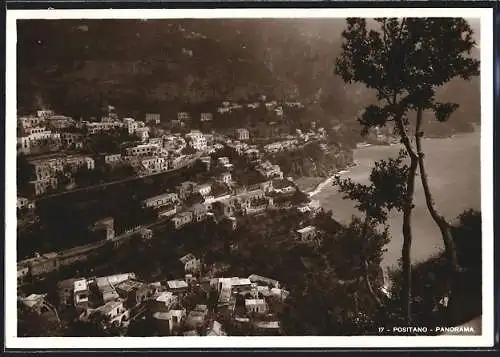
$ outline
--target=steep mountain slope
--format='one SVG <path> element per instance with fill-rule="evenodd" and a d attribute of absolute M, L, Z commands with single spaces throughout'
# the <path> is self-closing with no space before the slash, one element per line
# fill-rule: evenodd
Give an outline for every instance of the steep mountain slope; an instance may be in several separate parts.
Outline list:
<path fill-rule="evenodd" d="M 253 98 L 261 94 L 280 99 L 299 99 L 307 104 L 319 103 L 327 113 L 341 120 L 352 120 L 366 103 L 373 100 L 373 93 L 367 92 L 360 86 L 347 86 L 333 72 L 336 56 L 340 53 L 341 33 L 345 24 L 343 19 L 321 19 L 313 21 L 301 19 L 279 20 L 196 20 L 97 20 L 23 21 L 18 24 L 18 102 L 20 111 L 29 111 L 44 105 L 76 117 L 93 115 L 97 109 L 100 97 L 127 113 L 141 115 L 148 110 L 172 114 L 186 104 L 199 104 L 213 109 L 215 103 L 227 98 L 236 100 Z M 470 109 L 479 101 L 478 82 L 466 83 L 458 81 L 447 86 L 446 96 L 466 105 L 461 115 L 469 121 L 478 114 Z M 457 88 L 461 96 L 456 100 Z"/>

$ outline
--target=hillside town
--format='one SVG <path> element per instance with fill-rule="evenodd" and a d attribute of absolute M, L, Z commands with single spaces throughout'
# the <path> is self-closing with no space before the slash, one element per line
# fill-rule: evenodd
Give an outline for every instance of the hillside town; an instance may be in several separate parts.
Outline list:
<path fill-rule="evenodd" d="M 216 226 L 224 232 L 236 232 L 240 220 L 274 211 L 293 210 L 304 217 L 293 228 L 292 240 L 314 247 L 319 247 L 321 232 L 311 223 L 320 205 L 299 189 L 293 177 L 285 177 L 281 167 L 272 160 L 277 153 L 299 152 L 309 145 L 315 145 L 326 153 L 330 150 L 327 131 L 313 122 L 308 129 L 268 131 L 264 133 L 241 127 L 216 130 L 207 125 L 245 107 L 250 111 L 263 107 L 277 121 L 291 111 L 304 109 L 302 103 L 267 101 L 264 95 L 261 100 L 243 105 L 226 101 L 222 102 L 215 113 L 203 112 L 195 122 L 190 112 L 178 112 L 176 118 L 166 121 L 158 113 L 145 113 L 143 120 L 119 116 L 113 106 L 108 106 L 100 120 L 84 121 L 57 114 L 50 110 L 39 110 L 34 115 L 18 117 L 18 233 L 40 224 L 38 203 L 59 197 L 88 192 L 122 183 L 142 181 L 178 172 L 184 179 L 140 201 L 140 209 L 149 213 L 148 218 L 139 223 L 118 227 L 114 217 L 101 217 L 88 227 L 86 244 L 68 243 L 62 249 L 55 244 L 52 252 L 32 247 L 18 262 L 19 306 L 22 311 L 53 319 L 70 326 L 86 324 L 112 335 L 127 335 L 128 325 L 147 319 L 154 335 L 177 335 L 280 334 L 279 308 L 290 294 L 278 280 L 258 275 L 260 271 L 251 271 L 242 277 L 223 275 L 191 252 L 178 257 L 184 268 L 183 274 L 168 280 L 138 279 L 134 272 L 115 271 L 106 276 L 83 275 L 75 266 L 86 267 L 96 258 L 137 240 L 145 244 L 155 239 L 169 239 L 193 226 Z M 40 282 L 58 281 L 54 291 L 40 291 L 35 288 Z M 184 169 L 198 168 L 195 178 L 186 175 Z M 160 232 L 165 229 L 171 232 L 170 237 L 163 238 Z M 333 167 L 331 174 L 343 167 Z M 50 237 L 36 237 L 41 241 Z M 67 205 L 74 204 L 70 197 Z"/>
<path fill-rule="evenodd" d="M 196 17 L 104 19 L 40 20 L 14 15 L 16 68 L 16 97 L 7 102 L 16 105 L 16 114 L 7 116 L 8 124 L 16 123 L 16 173 L 6 171 L 16 177 L 16 234 L 10 221 L 6 221 L 6 257 L 17 261 L 17 291 L 6 310 L 7 343 L 16 348 L 44 346 L 64 340 L 90 348 L 92 340 L 118 343 L 124 349 L 139 337 L 153 337 L 162 347 L 239 344 L 232 336 L 286 336 L 290 338 L 245 338 L 246 343 L 287 340 L 305 346 L 333 336 L 432 336 L 448 333 L 485 337 L 486 298 L 484 267 L 489 217 L 483 217 L 481 144 L 484 140 L 480 62 L 483 19 L 406 17 L 279 19 Z M 90 337 L 125 337 L 96 340 Z M 14 210 L 13 197 L 6 209 Z M 72 341 L 61 337 L 85 337 Z"/>
<path fill-rule="evenodd" d="M 213 113 L 202 112 L 196 121 L 189 112 L 178 112 L 176 120 L 162 121 L 158 113 L 146 113 L 142 121 L 127 117 L 121 118 L 117 115 L 113 106 L 108 106 L 100 120 L 87 121 L 56 114 L 50 110 L 39 110 L 33 115 L 18 117 L 17 153 L 26 158 L 23 193 L 27 197 L 20 197 L 18 203 L 22 209 L 27 205 L 30 197 L 37 197 L 86 186 L 90 183 L 97 184 L 135 177 L 159 174 L 182 167 L 193 161 L 199 160 L 209 165 L 209 157 L 227 147 L 233 150 L 266 178 L 283 177 L 279 167 L 269 162 L 269 156 L 276 153 L 298 151 L 309 143 L 324 143 L 327 138 L 326 130 L 312 122 L 307 130 L 293 130 L 289 124 L 283 123 L 283 107 L 290 111 L 303 108 L 301 103 L 287 102 L 280 105 L 275 101 L 248 103 L 246 110 L 256 110 L 261 105 L 277 119 L 265 127 L 254 130 L 247 128 L 234 128 L 218 131 L 209 128 L 212 120 L 224 121 L 233 111 L 244 110 L 243 105 L 224 101 L 218 109 L 217 119 Z M 220 168 L 230 173 L 233 164 L 226 162 Z M 220 157 L 219 164 L 226 159 Z"/>

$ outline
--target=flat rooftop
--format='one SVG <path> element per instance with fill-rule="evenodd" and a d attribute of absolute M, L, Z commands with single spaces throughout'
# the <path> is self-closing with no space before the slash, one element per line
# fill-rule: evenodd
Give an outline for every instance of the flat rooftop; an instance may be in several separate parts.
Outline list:
<path fill-rule="evenodd" d="M 309 226 L 305 227 L 296 231 L 299 233 L 305 233 L 312 232 L 316 230 L 316 227 L 314 226 Z"/>
<path fill-rule="evenodd" d="M 86 291 L 88 288 L 88 284 L 86 279 L 82 279 L 74 281 L 74 292 L 77 293 L 77 292 Z"/>
<path fill-rule="evenodd" d="M 127 148 L 129 150 L 139 148 L 157 147 L 159 147 L 159 145 L 154 143 L 150 143 L 152 144 L 141 144 L 133 147 Z"/>
<path fill-rule="evenodd" d="M 145 284 L 139 281 L 138 281 L 130 279 L 128 280 L 126 280 L 116 285 L 116 288 L 127 292 L 131 292 L 132 291 L 140 288 L 145 286 Z"/>
<path fill-rule="evenodd" d="M 111 311 L 117 307 L 122 305 L 122 302 L 118 301 L 111 301 L 101 306 L 96 309 L 106 315 L 110 313 Z"/>
<path fill-rule="evenodd" d="M 253 282 L 256 281 L 260 281 L 268 283 L 271 283 L 276 284 L 274 283 L 279 283 L 277 280 L 270 278 L 262 276 L 255 274 L 251 274 L 248 278 L 249 280 Z"/>
<path fill-rule="evenodd" d="M 171 299 L 175 296 L 170 292 L 161 292 L 156 299 L 156 301 L 161 302 L 167 302 L 171 301 Z"/>
<path fill-rule="evenodd" d="M 177 194 L 175 193 L 165 193 L 163 194 L 162 194 L 150 197 L 143 200 L 143 202 L 149 201 L 162 200 L 160 199 L 170 198 L 174 199 L 177 198 Z"/>
<path fill-rule="evenodd" d="M 189 253 L 185 255 L 179 259 L 183 264 L 187 263 L 189 261 L 196 259 L 196 258 L 193 253 Z"/>
<path fill-rule="evenodd" d="M 178 289 L 187 288 L 188 286 L 188 284 L 183 280 L 169 280 L 171 281 L 167 281 L 167 284 L 168 288 L 173 289 Z"/>
<path fill-rule="evenodd" d="M 255 325 L 257 328 L 268 329 L 279 329 L 280 327 L 279 321 L 259 321 L 255 323 Z"/>
<path fill-rule="evenodd" d="M 265 305 L 266 303 L 267 302 L 263 299 L 245 299 L 245 305 L 248 306 Z"/>
<path fill-rule="evenodd" d="M 33 156 L 27 159 L 31 163 L 40 163 L 46 161 L 61 159 L 61 160 L 76 159 L 90 158 L 89 156 L 85 155 L 78 155 L 74 154 L 68 155 L 63 153 L 57 152 L 59 153 L 54 153 L 50 154 Z"/>
<path fill-rule="evenodd" d="M 116 274 L 108 276 L 100 277 L 99 277 L 95 279 L 97 284 L 97 286 L 103 286 L 112 284 L 113 285 L 118 284 L 129 279 L 133 279 L 136 275 L 133 273 L 125 273 L 121 274 Z"/>
<path fill-rule="evenodd" d="M 32 307 L 37 304 L 43 301 L 44 297 L 43 295 L 37 294 L 32 294 L 22 299 L 23 304 L 29 307 Z"/>

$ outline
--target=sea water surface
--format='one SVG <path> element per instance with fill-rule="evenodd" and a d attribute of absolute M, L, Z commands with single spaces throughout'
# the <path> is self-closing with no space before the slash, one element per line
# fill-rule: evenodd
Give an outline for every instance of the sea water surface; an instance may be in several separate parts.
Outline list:
<path fill-rule="evenodd" d="M 480 182 L 480 129 L 472 133 L 458 134 L 451 138 L 423 140 L 423 147 L 429 182 L 437 209 L 449 220 L 453 221 L 460 213 L 469 208 L 480 210 L 481 197 Z M 413 240 L 411 256 L 414 263 L 424 260 L 436 254 L 443 249 L 442 239 L 438 229 L 427 211 L 423 190 L 419 176 L 417 176 L 415 191 L 415 205 L 412 218 Z M 402 147 L 398 144 L 391 146 L 373 146 L 356 149 L 354 155 L 357 165 L 340 175 L 344 177 L 349 177 L 358 182 L 367 183 L 371 169 L 375 161 L 396 156 Z M 318 200 L 325 210 L 331 210 L 335 218 L 342 222 L 348 223 L 352 215 L 360 213 L 355 209 L 353 201 L 343 199 L 341 194 L 330 184 L 326 184 L 320 189 L 315 191 L 311 198 Z M 386 247 L 383 265 L 387 267 L 396 265 L 401 255 L 402 241 L 402 214 L 398 212 L 391 212 L 389 221 L 390 225 L 391 241 Z"/>

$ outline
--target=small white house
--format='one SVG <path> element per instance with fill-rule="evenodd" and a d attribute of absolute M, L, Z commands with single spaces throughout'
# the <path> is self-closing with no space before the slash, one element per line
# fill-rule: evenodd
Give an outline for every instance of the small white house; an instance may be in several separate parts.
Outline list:
<path fill-rule="evenodd" d="M 211 192 L 212 187 L 211 184 L 207 183 L 205 184 L 203 184 L 198 187 L 198 191 L 203 197 L 207 197 Z"/>
<path fill-rule="evenodd" d="M 301 229 L 297 230 L 297 235 L 300 240 L 304 242 L 307 242 L 312 240 L 316 237 L 317 231 L 315 226 L 308 226 Z"/>
<path fill-rule="evenodd" d="M 267 312 L 268 310 L 268 306 L 265 300 L 263 299 L 245 299 L 245 306 L 246 310 L 250 313 L 254 313 L 263 314 Z"/>

